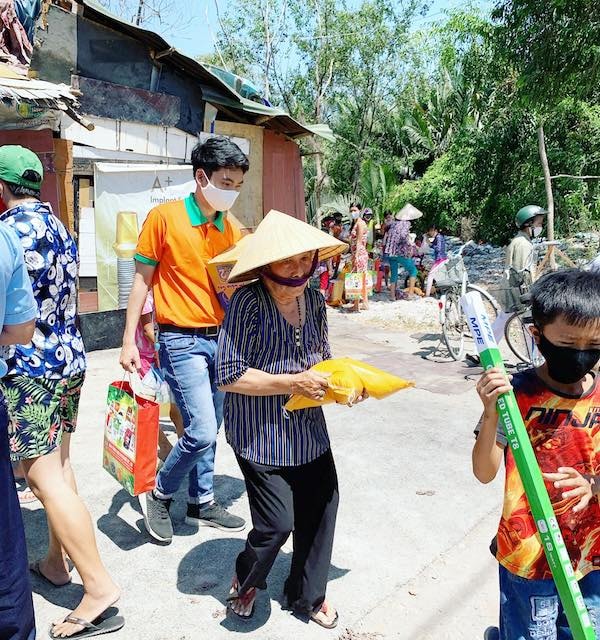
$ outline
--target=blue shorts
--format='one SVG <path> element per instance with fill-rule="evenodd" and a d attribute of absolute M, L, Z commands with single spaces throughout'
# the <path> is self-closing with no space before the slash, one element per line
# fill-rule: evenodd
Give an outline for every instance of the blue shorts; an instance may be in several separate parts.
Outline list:
<path fill-rule="evenodd" d="M 499 564 L 500 600 L 500 640 L 572 640 L 572 635 L 553 580 L 529 580 L 515 575 Z M 596 637 L 600 639 L 600 569 L 590 572 L 578 582 L 595 631 Z"/>
<path fill-rule="evenodd" d="M 416 277 L 417 273 L 417 269 L 413 259 L 401 256 L 388 256 L 388 260 L 390 265 L 390 281 L 395 284 L 398 279 L 398 270 L 400 266 L 408 272 L 409 277 Z"/>

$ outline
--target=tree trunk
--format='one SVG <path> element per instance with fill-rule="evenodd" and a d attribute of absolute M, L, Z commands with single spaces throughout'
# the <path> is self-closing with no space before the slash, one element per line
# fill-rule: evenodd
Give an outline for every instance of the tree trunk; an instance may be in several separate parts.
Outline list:
<path fill-rule="evenodd" d="M 135 22 L 136 26 L 140 26 L 142 20 L 144 0 L 139 0 L 138 8 Z"/>
<path fill-rule="evenodd" d="M 540 159 L 543 171 L 547 204 L 547 237 L 549 241 L 555 240 L 554 229 L 554 200 L 553 196 L 551 175 L 548 162 L 546 150 L 544 130 L 542 121 L 541 120 L 537 131 L 538 135 L 538 146 Z M 550 255 L 550 266 L 552 270 L 556 270 L 556 264 L 554 255 Z"/>
<path fill-rule="evenodd" d="M 315 200 L 315 206 L 317 210 L 321 207 L 322 193 L 324 182 L 324 174 L 322 164 L 321 142 L 316 140 L 316 135 L 312 145 L 315 152 L 315 186 L 314 190 Z"/>

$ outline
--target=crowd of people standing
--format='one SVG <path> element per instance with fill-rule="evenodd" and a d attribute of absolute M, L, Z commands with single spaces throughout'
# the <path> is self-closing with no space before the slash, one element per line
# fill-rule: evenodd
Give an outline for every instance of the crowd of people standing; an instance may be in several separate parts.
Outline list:
<path fill-rule="evenodd" d="M 328 302 L 337 305 L 341 298 L 334 288 L 334 281 L 344 278 L 347 273 L 359 274 L 365 281 L 364 294 L 354 298 L 348 310 L 358 312 L 361 308 L 368 309 L 371 290 L 380 293 L 387 288 L 389 300 L 406 299 L 410 300 L 423 296 L 430 296 L 434 291 L 435 274 L 447 259 L 445 236 L 434 223 L 423 228 L 425 232 L 418 236 L 413 231 L 413 221 L 422 214 L 409 205 L 395 214 L 385 210 L 381 224 L 370 208 L 362 208 L 361 203 L 351 203 L 349 207 L 349 223 L 344 223 L 344 216 L 339 211 L 321 218 L 321 229 L 348 244 L 349 250 L 346 258 L 340 258 L 318 265 L 319 288 Z M 397 285 L 403 274 L 405 278 Z"/>
<path fill-rule="evenodd" d="M 337 214 L 319 230 L 280 212 L 270 212 L 243 245 L 228 281 L 242 284 L 223 310 L 207 272 L 207 261 L 235 246 L 242 236 L 226 214 L 236 200 L 249 167 L 247 156 L 228 138 L 210 138 L 191 152 L 195 190 L 184 199 L 159 205 L 148 213 L 137 244 L 135 279 L 129 299 L 120 363 L 132 376 L 145 371 L 155 361 L 172 392 L 178 426 L 177 441 L 165 450 L 153 490 L 138 496 L 147 532 L 156 541 L 168 545 L 175 535 L 170 509 L 174 493 L 187 481 L 186 523 L 238 533 L 247 523 L 221 506 L 213 489 L 217 434 L 222 422 L 245 482 L 252 524 L 241 553 L 230 560 L 233 575 L 226 603 L 231 614 L 246 619 L 253 615 L 258 590 L 265 589 L 277 554 L 291 535 L 294 549 L 285 586 L 285 607 L 306 620 L 331 630 L 338 624 L 338 609 L 326 598 L 339 498 L 335 461 L 321 405 L 329 382 L 310 367 L 331 357 L 325 297 L 307 285 L 316 272 L 323 291 L 323 274 L 336 276 L 349 245 L 351 273 L 366 274 L 376 251 L 389 269 L 391 298 L 397 299 L 400 267 L 408 274 L 407 296 L 417 294 L 416 259 L 428 250 L 433 254 L 427 294 L 446 255 L 444 236 L 432 226 L 420 240 L 412 234 L 410 208 L 388 216 L 379 229 L 371 211 L 353 203 L 349 228 Z M 70 583 L 75 569 L 83 582 L 82 599 L 72 611 L 50 624 L 50 638 L 84 638 L 119 631 L 125 624 L 124 617 L 110 612 L 121 593 L 99 556 L 92 519 L 78 491 L 70 457 L 87 360 L 77 320 L 77 247 L 65 226 L 40 197 L 44 170 L 38 157 L 27 148 L 0 146 L 0 197 L 6 208 L 0 215 L 0 529 L 0 639 L 34 640 L 36 632 L 29 574 L 57 589 Z M 504 462 L 507 482 L 501 521 L 492 547 L 499 564 L 500 626 L 488 629 L 485 638 L 572 637 L 525 495 L 496 406 L 499 396 L 513 389 L 554 506 L 591 627 L 600 634 L 600 535 L 597 528 L 600 449 L 598 430 L 585 427 L 599 400 L 596 369 L 600 358 L 600 275 L 573 269 L 545 276 L 532 286 L 532 335 L 545 361 L 509 379 L 501 369 L 486 370 L 476 387 L 483 406 L 472 456 L 473 473 L 483 483 L 491 482 Z M 44 556 L 29 562 L 12 464 L 18 463 L 32 492 L 45 508 L 50 543 Z M 519 233 L 506 252 L 513 268 L 528 262 L 546 211 L 529 205 L 516 215 Z M 283 406 L 291 395 L 302 395 L 317 405 L 288 413 Z M 354 403 L 368 397 L 364 390 Z"/>
<path fill-rule="evenodd" d="M 207 272 L 206 261 L 234 246 L 242 236 L 226 215 L 240 192 L 250 163 L 239 147 L 226 138 L 212 138 L 193 149 L 192 162 L 196 189 L 187 198 L 159 205 L 148 214 L 139 237 L 135 259 L 136 273 L 129 300 L 120 363 L 127 372 L 140 375 L 153 359 L 169 385 L 177 411 L 178 437 L 158 467 L 154 490 L 138 496 L 147 531 L 153 539 L 168 544 L 174 535 L 170 507 L 174 493 L 186 479 L 189 493 L 185 523 L 233 532 L 244 530 L 247 523 L 218 504 L 213 486 L 217 433 L 222 422 L 246 483 L 252 523 L 245 548 L 235 562 L 228 607 L 234 616 L 251 617 L 257 589 L 263 589 L 277 553 L 293 531 L 294 551 L 285 590 L 289 610 L 328 629 L 337 625 L 338 611 L 325 599 L 338 500 L 335 465 L 321 407 L 286 413 L 282 407 L 292 393 L 316 400 L 323 399 L 328 379 L 308 369 L 330 355 L 324 299 L 307 286 L 319 262 L 334 259 L 346 249 L 346 243 L 281 213 L 274 222 L 286 240 L 284 250 L 272 243 L 273 219 L 267 216 L 246 244 L 261 260 L 237 261 L 238 277 L 256 282 L 235 292 L 226 316 Z M 0 147 L 0 196 L 6 208 L 0 219 L 0 304 L 2 353 L 0 479 L 3 486 L 0 528 L 0 636 L 12 640 L 34 640 L 35 626 L 29 573 L 56 589 L 70 583 L 75 569 L 84 583 L 81 601 L 71 612 L 50 624 L 51 638 L 83 638 L 117 631 L 125 625 L 124 617 L 111 612 L 121 591 L 107 572 L 98 553 L 92 519 L 78 492 L 70 457 L 87 357 L 77 322 L 77 246 L 67 229 L 40 196 L 44 170 L 36 154 L 20 146 Z M 43 557 L 29 562 L 12 464 L 22 469 L 27 485 L 44 507 L 48 522 L 49 548 Z"/>

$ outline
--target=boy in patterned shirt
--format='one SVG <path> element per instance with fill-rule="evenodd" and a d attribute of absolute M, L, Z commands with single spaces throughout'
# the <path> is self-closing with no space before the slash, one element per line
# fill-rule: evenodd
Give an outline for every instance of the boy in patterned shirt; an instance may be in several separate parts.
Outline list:
<path fill-rule="evenodd" d="M 513 375 L 512 385 L 566 545 L 581 591 L 595 628 L 596 636 L 600 638 L 600 513 L 594 475 L 600 467 L 600 386 L 593 368 L 600 359 L 600 275 L 574 269 L 549 274 L 536 282 L 531 291 L 533 324 L 531 331 L 546 363 Z M 543 638 L 572 638 L 514 459 L 498 417 L 495 401 L 512 387 L 499 369 L 489 369 L 480 379 L 477 390 L 484 406 L 483 416 L 476 430 L 477 437 L 472 456 L 474 474 L 483 484 L 493 480 L 504 458 L 506 470 L 504 504 L 496 541 L 496 557 L 499 563 L 500 589 L 500 633 L 488 631 L 487 637 L 498 637 L 504 640 Z"/>
<path fill-rule="evenodd" d="M 35 331 L 31 343 L 11 347 L 6 361 L 8 371 L 1 384 L 7 404 L 11 426 L 10 443 L 12 460 L 21 460 L 30 487 L 46 509 L 49 533 L 49 547 L 47 556 L 30 564 L 31 571 L 55 587 L 71 583 L 69 557 L 83 580 L 84 596 L 72 613 L 52 626 L 50 637 L 68 637 L 101 628 L 103 634 L 123 627 L 123 619 L 116 616 L 96 621 L 102 613 L 118 600 L 120 593 L 100 560 L 90 515 L 78 494 L 69 454 L 70 438 L 75 429 L 80 394 L 86 366 L 86 357 L 82 338 L 77 326 L 77 290 L 78 252 L 74 241 L 60 220 L 53 215 L 50 205 L 39 200 L 43 171 L 39 158 L 31 150 L 15 145 L 0 146 L 0 197 L 8 206 L 0 219 L 16 233 L 21 244 L 37 307 Z"/>

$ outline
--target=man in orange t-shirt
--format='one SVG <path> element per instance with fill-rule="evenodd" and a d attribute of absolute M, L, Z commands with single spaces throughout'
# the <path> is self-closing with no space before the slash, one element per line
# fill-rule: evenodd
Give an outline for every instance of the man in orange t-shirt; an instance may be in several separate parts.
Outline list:
<path fill-rule="evenodd" d="M 191 158 L 197 189 L 183 200 L 161 204 L 150 211 L 139 236 L 136 256 L 136 273 L 129 299 L 120 362 L 125 370 L 132 372 L 140 369 L 141 363 L 135 340 L 135 332 L 148 291 L 152 287 L 159 333 L 158 339 L 160 364 L 183 418 L 184 431 L 158 474 L 154 491 L 139 496 L 146 527 L 151 536 L 162 542 L 171 542 L 173 533 L 169 510 L 172 497 L 185 478 L 190 477 L 186 523 L 193 526 L 206 525 L 229 531 L 241 531 L 245 525 L 244 520 L 228 512 L 214 501 L 213 483 L 216 437 L 223 415 L 223 395 L 213 383 L 218 334 L 224 315 L 206 268 L 206 262 L 231 247 L 241 236 L 239 229 L 228 220 L 226 214 L 236 200 L 249 166 L 248 159 L 235 143 L 222 137 L 210 139 L 194 148 Z"/>

